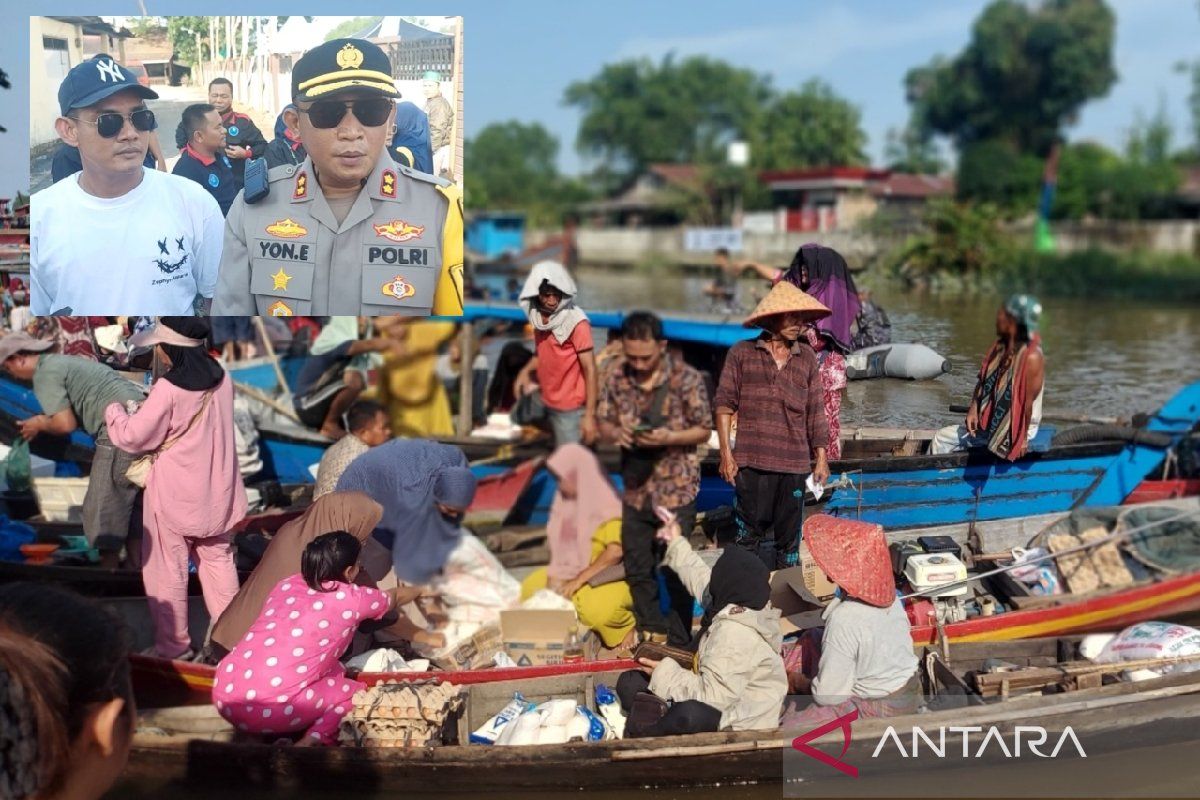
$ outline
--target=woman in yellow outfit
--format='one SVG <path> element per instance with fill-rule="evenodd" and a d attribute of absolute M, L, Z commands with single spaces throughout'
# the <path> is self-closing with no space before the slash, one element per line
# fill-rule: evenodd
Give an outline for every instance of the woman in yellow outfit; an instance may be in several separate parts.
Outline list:
<path fill-rule="evenodd" d="M 378 400 L 388 408 L 392 432 L 398 436 L 429 438 L 454 436 L 454 429 L 449 400 L 443 385 L 435 373 L 435 364 L 440 347 L 454 336 L 454 323 L 393 316 L 375 318 L 374 323 L 384 337 L 398 343 L 395 349 L 386 353 L 378 392 Z"/>
<path fill-rule="evenodd" d="M 557 479 L 558 487 L 546 526 L 551 564 L 530 574 L 522 584 L 522 600 L 547 587 L 573 602 L 581 623 L 596 631 L 606 647 L 615 648 L 621 645 L 635 627 L 630 589 L 623 579 L 592 587 L 587 582 L 609 567 L 622 563 L 621 530 L 621 502 L 593 453 L 580 444 L 566 444 L 556 450 L 547 461 L 547 467 Z"/>

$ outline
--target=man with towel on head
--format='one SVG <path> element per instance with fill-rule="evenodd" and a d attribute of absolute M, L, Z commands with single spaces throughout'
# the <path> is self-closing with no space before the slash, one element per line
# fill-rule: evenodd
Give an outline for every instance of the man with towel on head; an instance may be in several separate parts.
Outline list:
<path fill-rule="evenodd" d="M 536 354 L 520 372 L 514 385 L 518 398 L 532 389 L 532 376 L 535 371 L 554 435 L 556 448 L 571 443 L 592 444 L 597 435 L 596 414 L 598 391 L 597 371 L 591 327 L 585 313 L 574 305 L 574 299 L 579 290 L 564 266 L 551 260 L 535 264 L 520 294 L 520 304 L 534 330 Z"/>

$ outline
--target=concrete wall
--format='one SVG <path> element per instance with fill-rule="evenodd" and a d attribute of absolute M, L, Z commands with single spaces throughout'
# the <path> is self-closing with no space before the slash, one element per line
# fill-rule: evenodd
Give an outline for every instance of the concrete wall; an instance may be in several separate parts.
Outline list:
<path fill-rule="evenodd" d="M 43 36 L 67 40 L 69 67 L 73 67 L 83 61 L 81 31 L 77 26 L 42 17 L 30 17 L 30 143 L 34 147 L 59 140 L 53 125 L 59 116 L 57 97 L 60 80 L 49 76 L 45 68 L 45 51 L 43 47 Z"/>
<path fill-rule="evenodd" d="M 577 244 L 580 260 L 584 263 L 610 265 L 625 265 L 654 260 L 677 264 L 708 264 L 710 259 L 706 254 L 688 253 L 683 250 L 683 228 L 647 228 L 643 229 L 581 229 L 577 231 Z M 786 266 L 800 246 L 808 242 L 816 241 L 840 251 L 854 267 L 877 252 L 879 245 L 872 237 L 847 231 L 820 233 L 763 233 L 748 231 L 744 235 L 744 252 L 737 257 L 747 260 Z"/>
<path fill-rule="evenodd" d="M 1090 249 L 1101 249 L 1122 252 L 1146 250 L 1151 252 L 1200 256 L 1200 220 L 1170 220 L 1166 221 L 1115 221 L 1061 222 L 1051 225 L 1060 252 L 1071 252 Z"/>

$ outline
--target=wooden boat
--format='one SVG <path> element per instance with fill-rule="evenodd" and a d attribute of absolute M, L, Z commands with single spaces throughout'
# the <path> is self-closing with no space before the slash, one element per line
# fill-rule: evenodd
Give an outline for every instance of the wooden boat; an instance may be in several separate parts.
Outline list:
<path fill-rule="evenodd" d="M 506 747 L 460 744 L 471 731 L 507 703 L 517 690 L 533 702 L 564 696 L 593 707 L 596 683 L 613 684 L 619 672 L 611 671 L 469 685 L 462 718 L 445 733 L 445 745 L 411 749 L 301 748 L 232 740 L 232 732 L 211 707 L 162 709 L 143 713 L 125 774 L 129 780 L 166 786 L 186 781 L 189 787 L 261 787 L 276 791 L 329 789 L 340 796 L 410 792 L 415 785 L 427 794 L 503 789 L 505 793 L 695 787 L 803 782 L 808 792 L 846 777 L 827 763 L 792 749 L 793 738 L 807 731 L 788 729 L 698 734 L 657 738 Z M 1194 741 L 1200 716 L 1200 672 L 1177 672 L 1142 682 L 1014 693 L 1006 699 L 984 698 L 973 676 L 987 671 L 988 659 L 999 659 L 1021 669 L 1053 667 L 1075 655 L 1074 639 L 1042 639 L 1008 643 L 952 646 L 947 662 L 931 651 L 923 652 L 921 678 L 928 709 L 921 714 L 849 721 L 850 737 L 838 726 L 812 738 L 809 745 L 856 770 L 859 777 L 919 773 L 930 794 L 961 795 L 962 767 L 1012 763 L 1014 725 L 1045 728 L 1050 747 L 1066 738 L 1062 758 L 1097 757 L 1137 742 L 1139 747 Z M 954 728 L 943 758 L 910 758 L 907 748 L 919 730 L 937 743 L 939 729 Z M 901 747 L 881 741 L 890 735 Z"/>
<path fill-rule="evenodd" d="M 1146 577 L 1124 587 L 1083 594 L 1062 593 L 1041 598 L 1012 579 L 990 579 L 984 589 L 1007 610 L 988 616 L 977 616 L 941 624 L 928 616 L 937 609 L 928 601 L 906 600 L 915 644 L 1003 641 L 1039 636 L 1050 636 L 1113 630 L 1151 619 L 1188 619 L 1200 613 L 1200 570 L 1174 575 L 1148 568 Z M 1027 545 L 1033 536 L 1071 516 L 1062 513 L 999 522 L 963 524 L 887 534 L 892 542 L 914 541 L 919 536 L 946 536 L 965 546 L 971 543 L 983 552 L 995 553 Z M 175 686 L 169 702 L 185 703 L 178 690 L 181 683 L 194 693 L 187 702 L 203 703 L 211 689 L 214 671 L 210 666 L 144 658 L 135 663 L 135 685 L 144 677 L 149 688 L 138 687 L 155 706 L 169 704 L 158 692 L 165 677 Z M 794 630 L 820 625 L 820 607 L 804 601 L 787 587 L 785 575 L 779 574 L 774 582 L 773 603 L 784 613 L 786 629 Z M 1159 505 L 1173 514 L 1190 516 L 1200 526 L 1200 499 L 1193 498 Z M 1078 518 L 1114 526 L 1123 507 L 1075 512 Z M 205 617 L 193 619 L 193 629 L 200 639 L 208 624 Z M 976 572 L 995 567 L 994 562 L 979 562 Z"/>

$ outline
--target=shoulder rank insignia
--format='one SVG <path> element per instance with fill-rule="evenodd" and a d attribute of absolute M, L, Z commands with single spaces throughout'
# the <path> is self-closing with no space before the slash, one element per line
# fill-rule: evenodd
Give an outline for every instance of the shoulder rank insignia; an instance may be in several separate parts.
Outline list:
<path fill-rule="evenodd" d="M 390 169 L 385 169 L 382 174 L 380 191 L 383 196 L 391 198 L 396 198 L 396 173 Z"/>
<path fill-rule="evenodd" d="M 304 199 L 307 195 L 307 176 L 305 171 L 301 171 L 297 173 L 295 180 L 295 186 L 293 195 L 293 199 Z"/>
<path fill-rule="evenodd" d="M 391 280 L 381 286 L 381 292 L 386 296 L 392 297 L 398 300 L 402 300 L 411 297 L 415 294 L 415 288 L 407 282 L 399 275 L 395 275 Z"/>
<path fill-rule="evenodd" d="M 307 228 L 289 218 L 285 218 L 269 225 L 265 228 L 266 232 L 276 237 L 283 238 L 296 238 L 306 235 L 308 232 Z"/>
<path fill-rule="evenodd" d="M 364 57 L 363 53 L 351 43 L 347 43 L 336 55 L 336 62 L 341 69 L 357 69 L 363 63 Z"/>
<path fill-rule="evenodd" d="M 275 317 L 289 317 L 294 315 L 293 311 L 288 305 L 281 301 L 277 301 L 268 308 L 268 315 Z"/>
<path fill-rule="evenodd" d="M 414 225 L 398 218 L 387 223 L 372 224 L 377 236 L 397 243 L 411 240 L 422 235 L 425 230 L 424 226 Z"/>

